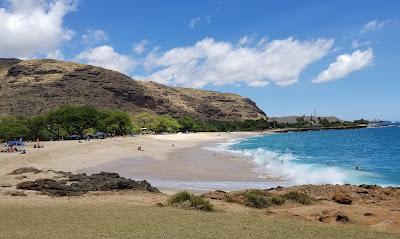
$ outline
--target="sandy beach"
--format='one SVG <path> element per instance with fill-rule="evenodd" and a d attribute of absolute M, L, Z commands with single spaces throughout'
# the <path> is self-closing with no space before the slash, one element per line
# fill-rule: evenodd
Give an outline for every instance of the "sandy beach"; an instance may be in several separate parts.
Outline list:
<path fill-rule="evenodd" d="M 133 137 L 126 137 L 110 138 L 102 140 L 80 141 L 65 141 L 43 142 L 44 148 L 34 149 L 33 143 L 29 143 L 24 147 L 28 154 L 8 153 L 0 153 L 0 178 L 8 178 L 7 173 L 20 167 L 33 167 L 44 170 L 48 169 L 80 173 L 94 173 L 102 171 L 117 172 L 122 176 L 137 179 L 146 179 L 164 184 L 155 186 L 165 187 L 165 181 L 172 182 L 230 182 L 234 181 L 241 182 L 259 182 L 267 180 L 258 178 L 256 173 L 252 172 L 252 165 L 248 162 L 242 161 L 235 157 L 203 149 L 202 147 L 234 139 L 254 136 L 260 133 L 238 132 L 236 133 L 204 133 L 160 135 L 141 135 Z"/>

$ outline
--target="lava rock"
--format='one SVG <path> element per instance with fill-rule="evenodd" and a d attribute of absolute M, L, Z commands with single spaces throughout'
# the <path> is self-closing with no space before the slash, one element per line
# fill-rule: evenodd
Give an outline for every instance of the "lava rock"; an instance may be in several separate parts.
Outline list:
<path fill-rule="evenodd" d="M 343 213 L 337 213 L 336 217 L 336 221 L 338 222 L 342 222 L 346 223 L 350 221 L 349 217 Z"/>
<path fill-rule="evenodd" d="M 348 196 L 343 193 L 336 193 L 333 198 L 333 200 L 337 202 L 337 203 L 344 204 L 352 204 L 352 199 Z"/>
<path fill-rule="evenodd" d="M 23 168 L 16 169 L 8 174 L 11 175 L 18 175 L 28 173 L 32 173 L 37 174 L 42 172 L 43 171 L 32 167 L 21 167 Z"/>
<path fill-rule="evenodd" d="M 111 191 L 132 190 L 136 190 L 154 192 L 160 192 L 157 188 L 153 187 L 145 180 L 141 181 L 137 181 L 120 177 L 120 175 L 115 173 L 102 172 L 98 174 L 93 174 L 89 176 L 85 174 L 72 174 L 66 179 L 57 180 L 51 179 L 40 179 L 33 181 L 24 182 L 17 184 L 17 189 L 32 190 L 39 191 L 45 194 L 55 196 L 78 196 L 86 193 L 90 191 Z"/>

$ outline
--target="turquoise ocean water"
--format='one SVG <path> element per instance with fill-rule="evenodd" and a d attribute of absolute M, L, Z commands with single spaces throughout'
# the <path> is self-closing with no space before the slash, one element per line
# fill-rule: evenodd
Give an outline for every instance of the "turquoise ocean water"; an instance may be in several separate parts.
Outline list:
<path fill-rule="evenodd" d="M 400 186 L 400 125 L 393 125 L 392 127 L 355 129 L 349 130 L 335 130 L 279 133 L 232 141 L 217 146 L 214 150 L 223 151 L 243 156 L 244 160 L 250 160 L 254 165 L 254 171 L 262 178 L 274 178 L 278 181 L 274 184 L 284 186 L 306 184 L 375 184 L 385 186 Z"/>

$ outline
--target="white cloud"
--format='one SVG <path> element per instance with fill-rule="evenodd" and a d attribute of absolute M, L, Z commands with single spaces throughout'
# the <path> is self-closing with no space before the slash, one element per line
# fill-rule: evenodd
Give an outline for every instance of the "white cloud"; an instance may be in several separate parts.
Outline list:
<path fill-rule="evenodd" d="M 381 21 L 375 20 L 373 20 L 364 25 L 360 32 L 362 33 L 366 33 L 368 32 L 377 30 L 383 28 L 385 24 L 386 24 L 390 21 L 389 20 Z"/>
<path fill-rule="evenodd" d="M 329 65 L 329 67 L 318 75 L 316 79 L 312 82 L 319 83 L 331 81 L 343 78 L 347 76 L 351 73 L 362 69 L 372 64 L 374 56 L 372 48 L 364 51 L 357 50 L 350 54 L 346 54 L 340 55 L 336 58 L 336 61 Z"/>
<path fill-rule="evenodd" d="M 82 36 L 82 43 L 86 45 L 94 45 L 108 41 L 108 35 L 102 30 L 87 30 Z"/>
<path fill-rule="evenodd" d="M 113 70 L 121 72 L 127 74 L 133 69 L 135 65 L 135 61 L 131 57 L 124 55 L 118 53 L 114 51 L 113 47 L 107 45 L 103 45 L 98 47 L 89 49 L 79 54 L 75 59 L 79 61 L 83 62 L 87 64 L 94 65 Z"/>
<path fill-rule="evenodd" d="M 189 26 L 192 28 L 193 28 L 197 25 L 198 25 L 201 19 L 200 17 L 196 17 L 196 18 L 191 19 Z"/>
<path fill-rule="evenodd" d="M 143 40 L 139 42 L 133 44 L 133 50 L 136 54 L 140 54 L 144 52 L 146 49 L 147 44 L 148 46 L 148 42 L 147 40 Z"/>
<path fill-rule="evenodd" d="M 366 41 L 362 42 L 357 40 L 354 40 L 352 43 L 351 47 L 356 49 L 357 48 L 364 47 L 368 46 L 372 44 L 371 41 Z"/>
<path fill-rule="evenodd" d="M 211 38 L 205 38 L 191 46 L 178 48 L 174 48 L 163 53 L 153 52 L 148 55 L 144 63 L 145 69 L 149 70 L 147 78 L 165 84 L 178 86 L 197 87 L 202 87 L 209 84 L 216 85 L 220 85 L 244 83 L 251 86 L 262 86 L 274 81 L 277 85 L 284 86 L 297 82 L 300 73 L 309 65 L 326 55 L 332 47 L 334 39 L 319 39 L 311 41 L 301 41 L 290 38 L 282 40 L 275 40 L 268 43 L 263 37 L 258 43 L 244 47 L 237 43 L 231 43 L 222 41 L 218 42 Z M 245 41 L 242 37 L 241 42 Z"/>
<path fill-rule="evenodd" d="M 63 54 L 60 49 L 56 49 L 58 50 L 55 50 L 51 52 L 47 53 L 46 58 L 50 59 L 63 60 L 65 59 Z"/>
<path fill-rule="evenodd" d="M 61 44 L 71 39 L 74 33 L 63 26 L 63 19 L 66 14 L 74 9 L 76 1 L 68 0 L 7 0 L 7 7 L 0 8 L 0 57 L 31 57 L 37 54 L 46 54 L 59 48 Z"/>

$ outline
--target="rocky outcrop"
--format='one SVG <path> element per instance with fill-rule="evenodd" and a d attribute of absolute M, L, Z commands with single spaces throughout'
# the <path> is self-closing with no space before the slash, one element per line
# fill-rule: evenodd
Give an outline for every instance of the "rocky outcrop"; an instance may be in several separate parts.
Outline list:
<path fill-rule="evenodd" d="M 264 112 L 258 108 L 254 102 L 238 95 L 186 88 L 170 87 L 153 82 L 136 81 L 121 73 L 93 66 L 54 60 L 30 60 L 22 61 L 15 59 L 0 59 L 0 114 L 27 115 L 33 115 L 46 112 L 65 104 L 78 104 L 89 105 L 101 108 L 115 108 L 134 113 L 146 111 L 157 114 L 168 114 L 175 117 L 190 115 L 197 118 L 219 120 L 234 120 L 257 119 L 265 117 Z"/>
<path fill-rule="evenodd" d="M 116 173 L 101 172 L 101 173 L 89 175 L 83 174 L 64 173 L 63 175 L 69 175 L 64 179 L 57 180 L 44 178 L 45 179 L 38 179 L 34 181 L 28 181 L 17 184 L 16 189 L 29 190 L 39 191 L 44 194 L 54 196 L 78 196 L 91 191 L 111 191 L 134 190 L 153 192 L 160 192 L 157 188 L 153 187 L 145 180 L 141 181 L 137 181 L 120 177 L 120 175 Z"/>

